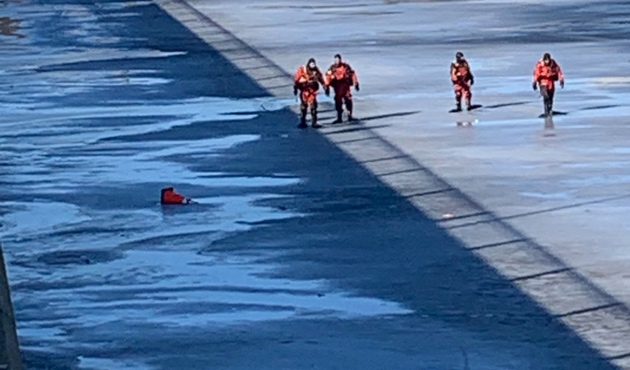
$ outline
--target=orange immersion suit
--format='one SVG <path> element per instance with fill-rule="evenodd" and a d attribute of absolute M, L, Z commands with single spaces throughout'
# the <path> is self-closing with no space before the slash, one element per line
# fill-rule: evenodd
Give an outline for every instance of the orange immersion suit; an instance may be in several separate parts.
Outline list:
<path fill-rule="evenodd" d="M 358 78 L 356 73 L 348 63 L 342 62 L 341 63 L 331 65 L 326 74 L 326 86 L 333 88 L 335 94 L 334 98 L 336 111 L 337 111 L 337 120 L 334 122 L 338 123 L 342 121 L 343 106 L 345 106 L 348 112 L 348 119 L 353 120 L 353 108 L 352 93 L 351 89 L 353 86 L 358 90 L 359 83 Z"/>
<path fill-rule="evenodd" d="M 161 189 L 161 204 L 166 205 L 183 204 L 187 204 L 191 203 L 191 200 L 180 194 L 175 191 L 173 187 L 169 187 Z"/>
<path fill-rule="evenodd" d="M 471 86 L 474 82 L 474 78 L 469 65 L 465 58 L 460 61 L 456 61 L 452 62 L 450 69 L 451 78 L 454 88 L 457 107 L 457 110 L 461 110 L 461 105 L 462 97 L 465 99 L 467 107 L 471 108 L 471 101 L 472 97 Z"/>
<path fill-rule="evenodd" d="M 325 83 L 323 76 L 318 67 L 311 69 L 307 64 L 299 68 L 295 74 L 294 79 L 294 91 L 296 94 L 299 89 L 301 104 L 300 108 L 301 112 L 301 118 L 300 127 L 306 126 L 306 119 L 307 111 L 310 107 L 310 111 L 312 120 L 311 122 L 313 127 L 318 127 L 317 120 L 317 106 L 318 108 L 317 96 L 320 85 L 324 85 Z"/>
<path fill-rule="evenodd" d="M 562 69 L 556 61 L 550 58 L 548 64 L 546 64 L 544 59 L 539 60 L 535 67 L 533 74 L 533 84 L 534 90 L 537 85 L 540 89 L 540 93 L 544 101 L 544 114 L 547 116 L 553 114 L 553 102 L 555 91 L 555 81 L 559 81 L 562 87 L 564 84 L 564 77 Z"/>

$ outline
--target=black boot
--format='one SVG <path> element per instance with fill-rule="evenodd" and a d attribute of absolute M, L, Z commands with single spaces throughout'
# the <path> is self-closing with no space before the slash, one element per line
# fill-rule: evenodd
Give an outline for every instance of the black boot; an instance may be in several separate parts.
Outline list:
<path fill-rule="evenodd" d="M 306 129 L 308 127 L 306 122 L 306 118 L 304 117 L 302 117 L 298 126 L 297 127 L 301 129 Z"/>
<path fill-rule="evenodd" d="M 336 120 L 331 123 L 333 124 L 337 124 L 342 123 L 342 113 L 341 111 L 337 111 L 337 118 Z"/>
<path fill-rule="evenodd" d="M 306 121 L 306 109 L 305 107 L 301 107 L 301 111 L 300 122 L 298 126 L 297 127 L 301 129 L 304 129 L 308 127 Z"/>
<path fill-rule="evenodd" d="M 347 98 L 345 102 L 348 115 L 348 122 L 352 122 L 354 120 L 353 115 L 353 102 L 351 98 Z"/>
<path fill-rule="evenodd" d="M 461 102 L 458 102 L 456 105 L 455 112 L 461 112 L 462 110 Z"/>
<path fill-rule="evenodd" d="M 323 126 L 317 123 L 317 114 L 316 112 L 312 112 L 312 122 L 311 127 L 317 129 L 323 127 Z"/>

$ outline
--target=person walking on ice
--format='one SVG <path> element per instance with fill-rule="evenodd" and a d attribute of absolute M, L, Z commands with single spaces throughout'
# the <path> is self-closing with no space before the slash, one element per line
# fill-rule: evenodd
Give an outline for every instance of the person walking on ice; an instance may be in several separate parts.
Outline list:
<path fill-rule="evenodd" d="M 451 62 L 450 71 L 451 78 L 454 88 L 456 103 L 456 107 L 453 112 L 462 112 L 462 98 L 465 99 L 467 110 L 473 110 L 472 101 L 472 96 L 471 87 L 474 83 L 474 78 L 469 65 L 462 52 L 457 52 L 455 61 Z"/>
<path fill-rule="evenodd" d="M 543 98 L 544 108 L 544 116 L 548 117 L 553 115 L 553 104 L 555 92 L 555 82 L 559 81 L 561 88 L 564 88 L 564 84 L 565 82 L 563 72 L 559 64 L 553 59 L 549 53 L 545 53 L 540 61 L 539 60 L 534 69 L 532 87 L 534 91 L 538 89 L 540 90 L 540 94 Z"/>
<path fill-rule="evenodd" d="M 353 121 L 353 112 L 352 87 L 354 87 L 356 91 L 359 91 L 359 81 L 356 73 L 349 64 L 343 61 L 340 54 L 336 54 L 334 57 L 334 62 L 329 68 L 326 74 L 326 87 L 328 88 L 332 86 L 334 93 L 335 108 L 337 113 L 337 117 L 333 124 L 342 123 L 343 108 L 344 104 L 348 115 L 348 121 Z M 330 92 L 327 89 L 327 94 Z"/>

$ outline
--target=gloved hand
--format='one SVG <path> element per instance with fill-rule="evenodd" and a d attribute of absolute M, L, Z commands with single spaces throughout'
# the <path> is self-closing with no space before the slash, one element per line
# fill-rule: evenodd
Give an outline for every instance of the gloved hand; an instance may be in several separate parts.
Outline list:
<path fill-rule="evenodd" d="M 355 87 L 355 89 L 357 92 L 360 91 L 360 87 L 359 84 L 356 84 Z"/>
<path fill-rule="evenodd" d="M 533 82 L 532 85 L 533 90 L 536 91 L 538 86 L 536 82 Z"/>
<path fill-rule="evenodd" d="M 293 91 L 294 96 L 297 96 L 298 92 L 298 88 L 296 86 L 295 88 L 294 86 Z"/>
<path fill-rule="evenodd" d="M 474 78 L 471 77 L 470 82 L 471 87 L 473 84 L 474 86 Z"/>
<path fill-rule="evenodd" d="M 564 83 L 563 79 L 561 82 L 560 80 L 560 84 L 561 88 L 564 88 L 565 83 Z"/>

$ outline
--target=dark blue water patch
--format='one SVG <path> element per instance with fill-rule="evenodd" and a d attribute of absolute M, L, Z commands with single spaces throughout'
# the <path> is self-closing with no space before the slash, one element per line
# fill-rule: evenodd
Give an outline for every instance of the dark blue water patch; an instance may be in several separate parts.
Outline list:
<path fill-rule="evenodd" d="M 99 211 L 108 211 L 117 210 L 121 212 L 137 210 L 152 210 L 166 214 L 183 213 L 206 213 L 211 211 L 217 206 L 210 204 L 192 205 L 179 207 L 175 206 L 167 207 L 160 205 L 160 189 L 169 186 L 173 186 L 184 195 L 194 197 L 198 194 L 206 194 L 203 187 L 196 187 L 188 185 L 179 185 L 176 179 L 165 179 L 163 183 L 147 182 L 142 182 L 141 177 L 137 183 L 129 184 L 108 183 L 107 179 L 95 177 L 95 184 L 79 186 L 70 183 L 66 185 L 72 189 L 66 193 L 51 191 L 33 191 L 23 195 L 16 193 L 12 194 L 12 199 L 16 201 L 30 201 L 36 199 L 42 199 L 62 203 L 75 204 L 88 209 Z M 111 230 L 114 235 L 120 230 Z M 32 185 L 39 185 L 38 181 Z M 135 225 L 129 225 L 132 229 Z"/>
<path fill-rule="evenodd" d="M 218 234 L 225 232 L 223 231 L 211 230 L 211 224 L 206 231 L 187 231 L 177 232 L 177 228 L 173 228 L 172 235 L 158 236 L 151 236 L 120 244 L 118 247 L 123 250 L 140 249 L 148 246 L 165 245 L 177 245 L 188 242 L 197 242 L 205 240 L 210 240 Z M 169 216 L 173 218 L 174 214 L 164 216 L 167 221 Z M 207 213 L 203 216 L 207 217 Z"/>
<path fill-rule="evenodd" d="M 126 143 L 130 143 L 150 141 L 154 142 L 173 141 L 189 141 L 193 142 L 198 140 L 218 138 L 223 138 L 228 136 L 244 134 L 253 135 L 261 135 L 265 136 L 273 135 L 274 130 L 277 134 L 293 132 L 296 130 L 289 130 L 285 123 L 287 118 L 295 119 L 295 114 L 287 110 L 279 114 L 259 112 L 261 113 L 252 119 L 244 120 L 239 119 L 233 120 L 207 121 L 196 121 L 184 126 L 177 126 L 162 130 L 158 130 L 150 132 L 137 134 L 128 134 L 114 135 L 106 139 L 108 141 L 117 141 Z M 271 124 L 269 117 L 274 117 L 278 119 L 278 125 Z"/>
<path fill-rule="evenodd" d="M 65 240 L 65 238 L 75 238 L 88 237 L 98 235 L 102 235 L 104 239 L 110 238 L 114 236 L 124 237 L 136 234 L 136 233 L 146 231 L 146 228 L 139 228 L 137 225 L 131 224 L 127 227 L 103 227 L 93 226 L 71 225 L 64 228 L 40 235 L 30 236 L 24 236 L 20 237 L 20 243 L 26 243 L 37 242 L 48 245 L 55 243 L 58 243 L 57 240 Z M 25 260 L 15 259 L 10 262 L 13 264 L 23 266 L 33 266 L 33 260 L 31 259 Z M 62 241 L 60 245 L 64 245 Z"/>
<path fill-rule="evenodd" d="M 114 261 L 112 260 L 123 258 L 122 253 L 112 250 L 95 250 L 88 249 L 84 250 L 58 251 L 43 254 L 37 257 L 37 262 L 49 265 L 55 265 L 62 266 L 67 265 L 103 263 Z"/>
<path fill-rule="evenodd" d="M 23 366 L 28 369 L 40 369 L 38 368 L 49 370 L 74 370 L 78 369 L 79 361 L 78 357 L 72 357 L 65 353 L 52 353 L 44 351 L 28 351 L 27 354 L 23 359 Z M 21 340 L 20 342 L 21 346 L 37 345 L 37 343 L 26 340 Z"/>
<path fill-rule="evenodd" d="M 159 78 L 171 81 L 164 86 L 146 85 L 99 86 L 96 84 L 86 91 L 73 93 L 60 97 L 51 97 L 47 99 L 48 103 L 64 106 L 113 106 L 122 101 L 135 101 L 161 99 L 186 99 L 204 96 L 215 96 L 244 98 L 265 96 L 269 95 L 260 86 L 251 80 L 240 77 L 241 73 L 231 63 L 209 48 L 199 39 L 162 11 L 155 4 L 132 7 L 139 15 L 120 19 L 121 25 L 108 30 L 108 36 L 122 38 L 115 45 L 87 44 L 77 44 L 77 40 L 66 35 L 63 28 L 68 20 L 60 15 L 46 22 L 40 21 L 37 28 L 39 33 L 48 35 L 47 46 L 62 48 L 70 46 L 97 50 L 104 47 L 132 51 L 152 50 L 162 52 L 183 52 L 185 55 L 173 55 L 156 58 L 136 57 L 46 65 L 37 70 L 44 79 L 47 72 L 73 72 L 79 74 L 86 71 L 127 71 L 146 70 L 149 65 L 155 73 L 141 73 L 135 77 Z M 97 4 L 85 4 L 92 11 L 99 13 Z M 98 25 L 109 22 L 107 19 L 99 18 L 93 22 Z M 138 35 L 146 36 L 146 41 L 135 41 Z M 107 13 L 114 14 L 121 11 L 111 10 Z"/>
<path fill-rule="evenodd" d="M 269 312 L 291 311 L 295 308 L 290 305 L 281 305 L 283 304 L 271 305 L 243 304 L 231 304 L 209 303 L 201 303 L 191 307 L 165 307 L 159 311 L 164 314 L 170 315 L 177 314 L 185 315 L 194 314 L 202 314 L 223 313 L 228 312 L 231 310 L 247 310 Z M 244 293 L 264 293 L 268 294 L 281 293 L 287 293 L 294 294 L 293 290 L 289 292 L 274 291 L 276 292 L 262 291 L 248 291 Z M 213 290 L 207 290 L 208 294 L 212 294 Z M 232 291 L 223 289 L 222 291 Z"/>
<path fill-rule="evenodd" d="M 59 47 L 84 48 L 90 47 L 97 48 L 107 48 L 111 46 L 106 43 L 101 43 L 94 37 L 117 37 L 121 27 L 125 25 L 125 20 L 115 17 L 122 13 L 134 12 L 143 7 L 141 3 L 135 4 L 129 1 L 122 10 L 117 5 L 121 5 L 120 1 L 112 0 L 104 0 L 99 2 L 75 0 L 59 0 L 43 1 L 29 1 L 30 6 L 41 6 L 41 10 L 45 10 L 45 16 L 41 16 L 38 11 L 25 12 L 23 10 L 19 13 L 25 15 L 33 32 L 29 32 L 29 39 L 34 45 Z M 99 27 L 90 27 L 89 33 L 85 35 L 76 33 L 84 24 L 93 24 L 98 23 Z M 98 19 L 86 19 L 76 18 L 78 11 L 83 16 L 88 14 Z M 112 3 L 115 7 L 107 6 Z M 84 8 L 88 11 L 84 11 L 80 7 Z"/>
<path fill-rule="evenodd" d="M 60 230 L 52 232 L 47 235 L 48 238 L 63 237 L 67 236 L 90 235 L 108 234 L 119 233 L 132 233 L 143 229 L 135 227 L 132 224 L 127 227 L 121 228 L 116 228 L 96 226 L 76 226 L 70 229 Z"/>
<path fill-rule="evenodd" d="M 288 289 L 260 287 L 248 287 L 228 285 L 213 285 L 213 282 L 208 282 L 209 285 L 203 286 L 198 285 L 186 287 L 187 286 L 171 287 L 130 287 L 122 291 L 119 289 L 108 290 L 100 288 L 89 292 L 93 301 L 98 302 L 110 302 L 112 298 L 128 300 L 137 298 L 139 296 L 150 294 L 181 292 L 197 292 L 201 291 L 210 293 L 215 292 L 261 293 L 270 294 L 288 294 L 298 296 L 322 297 L 326 295 L 319 291 L 292 288 Z M 231 304 L 216 302 L 208 302 L 206 303 L 199 303 L 200 306 L 212 307 L 216 308 L 221 307 L 229 311 Z M 194 312 L 203 313 L 203 309 L 193 309 Z M 270 306 L 256 304 L 255 307 L 268 307 Z M 174 309 L 179 309 L 175 306 Z"/>
<path fill-rule="evenodd" d="M 78 265 L 88 265 L 111 262 L 118 259 L 124 258 L 123 254 L 120 250 L 114 249 L 84 249 L 80 250 L 57 250 L 50 252 L 44 253 L 26 258 L 16 258 L 11 261 L 11 266 L 19 266 L 25 268 L 42 269 L 46 267 L 52 267 L 56 269 Z M 42 289 L 43 287 L 27 283 L 25 284 L 16 284 L 15 289 L 17 291 L 25 288 L 32 289 Z M 53 286 L 46 286 L 49 289 Z M 74 287 L 79 287 L 83 285 L 78 285 Z"/>
<path fill-rule="evenodd" d="M 222 113 L 222 115 L 231 116 L 247 116 L 256 115 L 262 112 L 260 111 L 247 111 L 243 112 L 228 112 Z"/>
<path fill-rule="evenodd" d="M 140 127 L 154 124 L 158 122 L 163 122 L 178 119 L 177 112 L 173 112 L 172 115 L 157 116 L 143 115 L 128 115 L 122 116 L 118 115 L 109 117 L 95 117 L 76 119 L 72 119 L 72 124 L 82 129 L 89 128 L 101 128 L 105 129 L 110 128 L 114 130 L 118 128 L 131 127 Z M 127 104 L 118 102 L 116 105 L 119 107 L 123 106 L 137 106 L 137 103 L 129 102 Z M 93 148 L 93 150 L 100 150 L 97 148 Z"/>
<path fill-rule="evenodd" d="M 23 133 L 16 134 L 4 133 L 2 135 L 3 138 L 10 139 L 24 139 L 49 137 L 52 138 L 61 137 L 65 137 L 69 134 L 66 132 L 47 132 L 43 130 L 41 132 Z M 20 151 L 27 152 L 32 152 L 32 148 L 25 148 Z M 13 152 L 18 152 L 19 150 L 12 149 Z"/>

